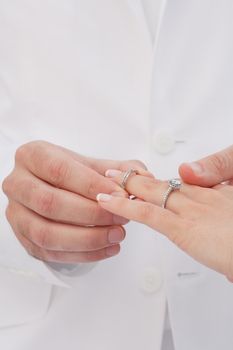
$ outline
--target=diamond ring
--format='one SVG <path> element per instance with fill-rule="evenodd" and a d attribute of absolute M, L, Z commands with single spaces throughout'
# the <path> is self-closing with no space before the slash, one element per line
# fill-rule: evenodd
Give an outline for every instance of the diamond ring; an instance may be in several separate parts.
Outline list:
<path fill-rule="evenodd" d="M 167 201 L 171 193 L 175 190 L 180 190 L 182 183 L 180 179 L 176 178 L 169 180 L 168 183 L 169 186 L 163 197 L 162 206 L 162 208 L 166 208 Z"/>

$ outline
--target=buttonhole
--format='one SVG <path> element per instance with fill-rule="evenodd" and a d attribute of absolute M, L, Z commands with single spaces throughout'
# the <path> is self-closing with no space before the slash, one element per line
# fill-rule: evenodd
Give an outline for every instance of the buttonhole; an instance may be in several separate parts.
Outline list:
<path fill-rule="evenodd" d="M 177 274 L 178 278 L 183 279 L 193 278 L 199 275 L 199 273 L 197 272 L 178 272 Z"/>
<path fill-rule="evenodd" d="M 175 140 L 176 145 L 177 144 L 181 144 L 186 143 L 186 140 Z"/>

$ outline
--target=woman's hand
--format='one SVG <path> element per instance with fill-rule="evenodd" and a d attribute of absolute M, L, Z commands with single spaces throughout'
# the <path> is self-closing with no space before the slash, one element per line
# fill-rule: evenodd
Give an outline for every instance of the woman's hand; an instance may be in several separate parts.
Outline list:
<path fill-rule="evenodd" d="M 168 182 L 159 181 L 151 177 L 137 175 L 133 175 L 127 180 L 126 190 L 131 194 L 135 195 L 139 200 L 131 200 L 126 198 L 111 196 L 104 194 L 99 194 L 97 198 L 101 207 L 117 215 L 125 217 L 130 220 L 134 220 L 145 224 L 165 235 L 180 248 L 198 261 L 219 272 L 227 276 L 228 279 L 233 282 L 233 186 L 225 185 L 219 185 L 211 189 L 186 184 L 182 184 L 181 189 L 173 191 L 170 195 L 166 205 L 166 209 L 161 208 L 164 194 L 168 188 Z M 122 172 L 110 170 L 106 174 L 119 184 L 122 180 Z"/>

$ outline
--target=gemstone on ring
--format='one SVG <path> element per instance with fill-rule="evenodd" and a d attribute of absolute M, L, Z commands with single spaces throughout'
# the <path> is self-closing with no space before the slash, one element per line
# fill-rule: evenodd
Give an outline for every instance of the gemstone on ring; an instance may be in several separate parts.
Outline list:
<path fill-rule="evenodd" d="M 169 180 L 168 183 L 169 186 L 167 190 L 163 196 L 163 199 L 161 207 L 164 209 L 166 208 L 167 201 L 171 193 L 175 190 L 180 190 L 182 183 L 180 179 L 176 178 Z"/>
<path fill-rule="evenodd" d="M 168 181 L 169 185 L 174 189 L 180 189 L 180 188 L 182 184 L 181 180 L 177 178 L 173 179 L 172 179 Z"/>

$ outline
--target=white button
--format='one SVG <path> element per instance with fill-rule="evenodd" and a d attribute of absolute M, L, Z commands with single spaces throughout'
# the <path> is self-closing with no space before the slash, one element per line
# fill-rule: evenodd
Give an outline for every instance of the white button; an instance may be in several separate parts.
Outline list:
<path fill-rule="evenodd" d="M 171 153 L 175 148 L 175 141 L 174 137 L 171 132 L 164 130 L 160 130 L 154 134 L 153 141 L 154 150 L 160 154 L 164 154 L 163 155 Z"/>
<path fill-rule="evenodd" d="M 153 293 L 155 293 L 159 291 L 162 285 L 163 281 L 161 272 L 156 268 L 147 268 L 144 272 L 141 279 L 141 288 L 144 292 L 152 294 Z"/>

